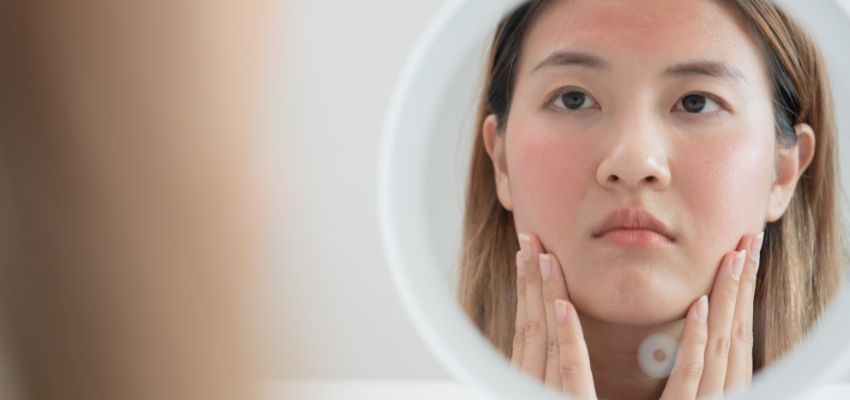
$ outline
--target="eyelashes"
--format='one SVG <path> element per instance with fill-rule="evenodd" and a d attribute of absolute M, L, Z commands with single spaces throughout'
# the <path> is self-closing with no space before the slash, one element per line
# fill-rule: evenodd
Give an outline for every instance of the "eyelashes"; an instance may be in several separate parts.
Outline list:
<path fill-rule="evenodd" d="M 725 102 L 717 96 L 703 92 L 689 92 L 678 99 L 670 112 L 679 112 L 687 114 L 700 115 L 714 115 L 718 113 L 732 111 Z M 566 87 L 558 90 L 548 98 L 546 106 L 565 112 L 575 112 L 587 109 L 601 109 L 597 100 L 584 89 L 573 87 Z"/>
<path fill-rule="evenodd" d="M 684 96 L 678 100 L 674 109 L 680 112 L 684 112 L 692 114 L 712 114 L 722 111 L 726 109 L 722 101 L 711 95 L 703 93 L 692 93 Z"/>
<path fill-rule="evenodd" d="M 594 107 L 598 107 L 598 102 L 591 96 L 582 90 L 576 89 L 568 89 L 557 92 L 553 100 L 553 105 L 554 107 L 566 110 L 576 110 Z"/>

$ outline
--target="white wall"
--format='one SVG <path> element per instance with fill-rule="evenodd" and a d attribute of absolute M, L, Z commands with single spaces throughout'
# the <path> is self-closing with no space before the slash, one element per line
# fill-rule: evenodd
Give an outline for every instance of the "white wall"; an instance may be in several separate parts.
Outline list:
<path fill-rule="evenodd" d="M 287 56 L 287 74 L 283 86 L 289 95 L 283 106 L 283 170 L 287 202 L 293 212 L 286 217 L 281 252 L 284 267 L 274 283 L 273 316 L 281 347 L 269 356 L 276 377 L 295 379 L 325 378 L 330 379 L 433 379 L 448 378 L 410 324 L 392 285 L 380 245 L 376 207 L 376 181 L 378 142 L 389 98 L 406 56 L 443 1 L 406 1 L 384 0 L 344 1 L 296 1 L 289 9 L 287 34 L 291 41 Z"/>
<path fill-rule="evenodd" d="M 379 239 L 375 197 L 378 142 L 389 97 L 407 55 L 428 22 L 445 0 L 419 1 L 368 0 L 356 1 L 313 0 L 292 2 L 287 19 L 287 71 L 281 84 L 287 94 L 279 112 L 282 135 L 279 156 L 289 209 L 277 254 L 283 268 L 276 269 L 269 301 L 273 328 L 270 333 L 278 347 L 267 354 L 274 378 L 295 379 L 445 379 L 450 378 L 426 348 L 408 320 L 389 277 Z M 840 0 L 850 11 L 850 0 Z"/>

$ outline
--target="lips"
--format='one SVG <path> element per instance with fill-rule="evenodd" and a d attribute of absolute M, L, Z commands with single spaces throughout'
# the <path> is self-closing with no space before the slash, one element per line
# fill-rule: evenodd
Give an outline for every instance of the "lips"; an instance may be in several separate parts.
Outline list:
<path fill-rule="evenodd" d="M 616 210 L 607 215 L 603 221 L 593 230 L 593 237 L 597 238 L 603 236 L 609 232 L 616 230 L 633 230 L 637 231 L 642 230 L 653 231 L 665 237 L 672 242 L 676 239 L 667 224 L 646 209 L 638 207 L 630 207 Z"/>

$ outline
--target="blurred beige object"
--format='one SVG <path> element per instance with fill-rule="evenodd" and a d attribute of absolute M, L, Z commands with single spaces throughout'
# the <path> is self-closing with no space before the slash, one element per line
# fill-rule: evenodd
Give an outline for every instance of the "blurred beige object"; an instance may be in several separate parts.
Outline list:
<path fill-rule="evenodd" d="M 249 399 L 258 394 L 251 307 L 264 207 L 255 164 L 258 95 L 261 81 L 264 38 L 270 6 L 262 1 L 125 1 L 85 0 L 64 2 L 0 1 L 0 137 L 0 156 L 9 181 L 1 188 L 4 248 L 0 283 L 0 302 L 4 311 L 6 375 L 27 399 Z"/>

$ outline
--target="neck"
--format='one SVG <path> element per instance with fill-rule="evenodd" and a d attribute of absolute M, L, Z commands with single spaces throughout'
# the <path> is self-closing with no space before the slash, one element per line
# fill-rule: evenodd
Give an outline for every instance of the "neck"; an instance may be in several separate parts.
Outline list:
<path fill-rule="evenodd" d="M 660 333 L 668 336 L 678 344 L 681 338 L 684 320 L 680 319 L 671 322 L 656 325 L 638 326 L 607 322 L 579 314 L 589 354 L 597 395 L 600 400 L 619 399 L 659 399 L 664 389 L 668 377 L 656 378 L 644 372 L 638 361 L 638 348 L 651 335 Z M 662 359 L 673 355 L 656 354 L 656 359 Z"/>

